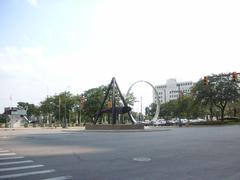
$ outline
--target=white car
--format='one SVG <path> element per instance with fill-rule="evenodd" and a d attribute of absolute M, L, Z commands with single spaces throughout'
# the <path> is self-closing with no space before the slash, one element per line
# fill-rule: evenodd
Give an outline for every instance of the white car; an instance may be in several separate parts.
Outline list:
<path fill-rule="evenodd" d="M 187 119 L 181 119 L 180 118 L 181 124 L 185 124 L 189 122 L 188 121 Z"/>
<path fill-rule="evenodd" d="M 161 126 L 166 125 L 166 121 L 163 119 L 159 119 L 157 120 L 152 124 L 155 126 Z"/>
<path fill-rule="evenodd" d="M 207 121 L 204 119 L 197 118 L 199 119 L 194 119 L 188 120 L 192 123 L 205 122 Z"/>

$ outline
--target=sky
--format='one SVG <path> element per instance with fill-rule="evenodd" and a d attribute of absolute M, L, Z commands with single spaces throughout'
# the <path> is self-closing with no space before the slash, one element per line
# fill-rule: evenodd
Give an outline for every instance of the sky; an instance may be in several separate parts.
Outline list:
<path fill-rule="evenodd" d="M 202 76 L 226 72 L 239 71 L 240 63 L 240 0 L 234 0 L 167 0 L 54 0 L 0 0 L 0 7 L 0 95 L 0 112 L 4 111 L 4 107 L 15 106 L 18 101 L 33 103 L 37 105 L 47 97 L 67 90 L 74 94 L 80 94 L 86 90 L 110 83 L 111 79 L 115 76 L 122 93 L 126 93 L 131 84 L 140 80 L 144 80 L 156 85 L 165 84 L 167 79 L 175 78 L 179 81 L 198 81 Z M 138 98 L 142 97 L 144 105 L 152 102 L 152 89 L 144 84 L 137 84 L 132 90 Z"/>

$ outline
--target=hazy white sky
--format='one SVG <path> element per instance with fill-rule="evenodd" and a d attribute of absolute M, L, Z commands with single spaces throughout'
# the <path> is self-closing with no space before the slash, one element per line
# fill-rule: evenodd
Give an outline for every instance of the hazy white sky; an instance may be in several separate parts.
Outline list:
<path fill-rule="evenodd" d="M 1 84 L 0 93 L 0 113 L 5 106 L 15 105 L 19 100 L 37 104 L 47 96 L 67 90 L 75 94 L 88 89 L 108 84 L 114 75 L 124 94 L 133 82 L 140 80 L 150 81 L 153 85 L 164 84 L 168 78 L 175 78 L 179 81 L 196 81 L 205 75 L 215 73 L 239 71 L 240 63 L 240 0 L 204 0 L 198 1 L 190 0 L 95 0 L 0 0 L 0 80 Z M 151 87 L 139 85 L 132 89 L 145 99 L 151 99 Z"/>

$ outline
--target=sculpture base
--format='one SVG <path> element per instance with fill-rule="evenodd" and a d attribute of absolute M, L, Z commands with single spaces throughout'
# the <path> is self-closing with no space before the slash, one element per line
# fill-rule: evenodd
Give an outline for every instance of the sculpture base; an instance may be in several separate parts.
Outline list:
<path fill-rule="evenodd" d="M 86 130 L 133 130 L 144 129 L 144 125 L 143 124 L 129 125 L 118 124 L 114 125 L 109 125 L 99 124 L 95 125 L 91 124 L 86 124 L 85 127 Z"/>

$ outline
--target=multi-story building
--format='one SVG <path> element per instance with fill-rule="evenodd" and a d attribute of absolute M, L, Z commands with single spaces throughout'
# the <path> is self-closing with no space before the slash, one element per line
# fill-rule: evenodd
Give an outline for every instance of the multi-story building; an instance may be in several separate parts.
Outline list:
<path fill-rule="evenodd" d="M 185 95 L 190 94 L 192 88 L 194 84 L 192 81 L 181 82 L 177 82 L 176 79 L 170 79 L 168 80 L 167 80 L 166 84 L 162 85 L 159 85 L 155 86 L 155 88 L 158 94 L 160 103 L 162 104 L 171 101 L 169 100 L 174 100 L 178 99 L 181 95 Z M 156 98 L 157 98 L 154 92 L 153 93 L 153 102 L 156 103 Z"/>

